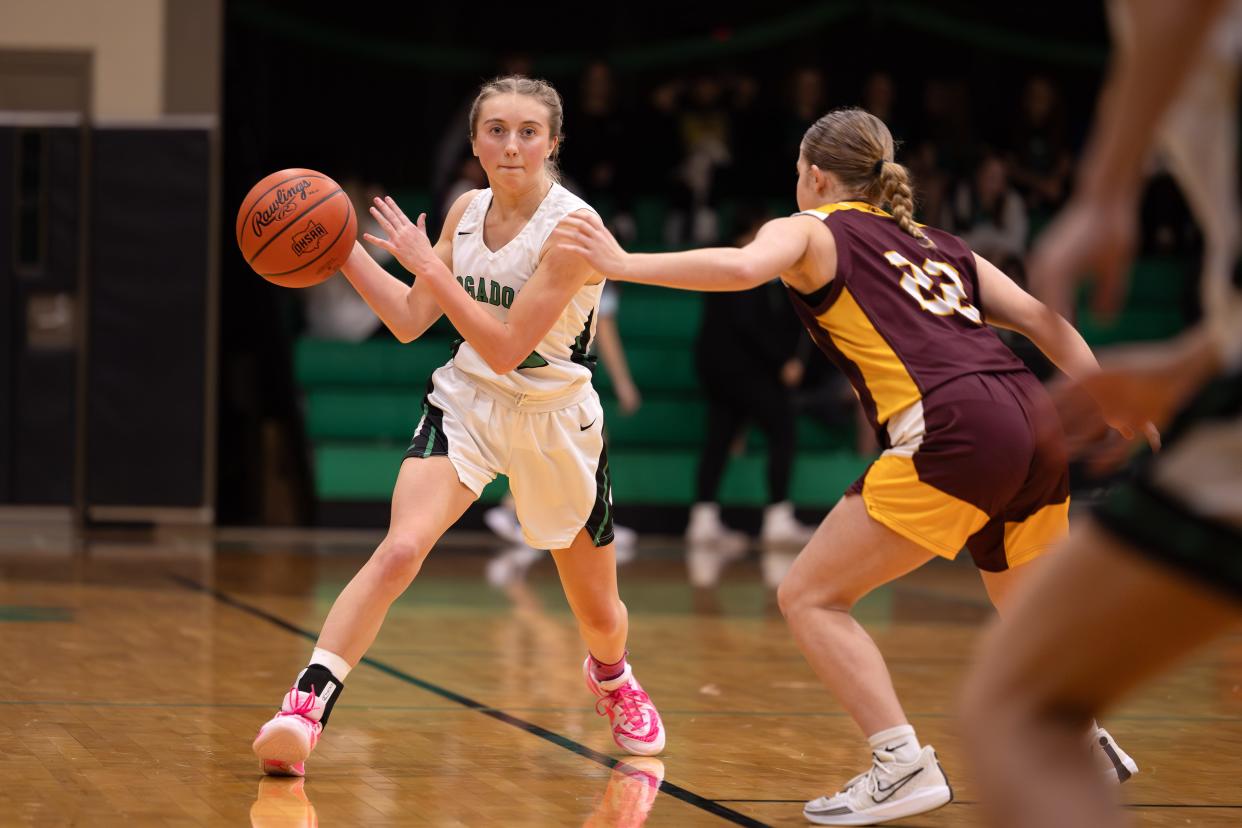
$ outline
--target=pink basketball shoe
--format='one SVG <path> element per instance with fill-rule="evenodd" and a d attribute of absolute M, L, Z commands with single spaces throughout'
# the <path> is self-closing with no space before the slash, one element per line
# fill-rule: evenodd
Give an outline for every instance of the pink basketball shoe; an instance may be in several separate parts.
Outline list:
<path fill-rule="evenodd" d="M 597 698 L 596 710 L 599 715 L 608 715 L 614 740 L 621 748 L 632 754 L 643 756 L 657 755 L 665 747 L 665 732 L 659 714 L 647 694 L 633 676 L 631 667 L 627 664 L 624 672 L 619 678 L 599 683 L 591 674 L 589 655 L 583 667 L 587 686 Z"/>
<path fill-rule="evenodd" d="M 295 685 L 285 695 L 280 712 L 261 727 L 251 749 L 261 761 L 261 768 L 265 774 L 277 776 L 305 776 L 304 762 L 316 745 L 323 727 L 320 721 L 328 699 L 336 689 L 332 685 L 319 694 L 299 691 Z"/>

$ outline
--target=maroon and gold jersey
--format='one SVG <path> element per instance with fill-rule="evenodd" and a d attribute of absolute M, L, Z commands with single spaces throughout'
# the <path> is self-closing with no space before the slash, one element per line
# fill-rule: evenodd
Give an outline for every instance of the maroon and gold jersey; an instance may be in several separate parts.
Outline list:
<path fill-rule="evenodd" d="M 835 279 L 809 300 L 791 289 L 793 304 L 816 343 L 848 376 L 872 425 L 882 435 L 890 417 L 924 398 L 927 393 L 951 380 L 969 374 L 1022 371 L 1026 368 L 987 325 L 973 253 L 961 239 L 933 228 L 922 228 L 935 245 L 928 248 L 902 230 L 889 214 L 864 202 L 845 202 L 826 205 L 803 213 L 820 217 L 834 234 L 838 260 Z"/>

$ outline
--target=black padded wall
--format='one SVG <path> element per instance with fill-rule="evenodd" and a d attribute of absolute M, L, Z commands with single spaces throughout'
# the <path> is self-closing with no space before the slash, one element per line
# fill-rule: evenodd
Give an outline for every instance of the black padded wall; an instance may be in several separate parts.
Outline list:
<path fill-rule="evenodd" d="M 0 478 L 0 502 L 24 505 L 72 505 L 74 497 L 77 422 L 78 316 L 82 310 L 77 297 L 81 248 L 82 132 L 75 126 L 40 126 L 34 124 L 0 127 L 0 185 L 13 197 L 0 200 L 0 364 Z"/>
<path fill-rule="evenodd" d="M 95 129 L 91 148 L 90 323 L 87 381 L 87 501 L 90 506 L 196 507 L 205 504 L 204 471 L 207 419 L 206 411 L 208 242 L 211 133 L 197 129 L 117 129 Z"/>

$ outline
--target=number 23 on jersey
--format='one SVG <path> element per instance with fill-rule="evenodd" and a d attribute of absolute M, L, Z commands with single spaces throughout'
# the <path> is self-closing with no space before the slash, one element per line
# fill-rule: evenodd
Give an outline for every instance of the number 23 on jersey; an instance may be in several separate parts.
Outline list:
<path fill-rule="evenodd" d="M 921 267 L 910 261 L 896 251 L 888 251 L 884 254 L 887 261 L 904 273 L 899 285 L 917 301 L 924 310 L 940 316 L 947 316 L 957 312 L 975 324 L 983 324 L 979 310 L 968 302 L 964 286 L 958 271 L 946 262 L 925 259 Z M 931 279 L 932 275 L 940 277 L 939 283 Z"/>

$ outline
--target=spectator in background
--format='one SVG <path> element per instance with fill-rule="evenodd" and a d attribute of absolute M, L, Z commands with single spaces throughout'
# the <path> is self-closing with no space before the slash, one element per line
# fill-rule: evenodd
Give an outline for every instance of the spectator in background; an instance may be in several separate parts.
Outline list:
<path fill-rule="evenodd" d="M 440 206 L 442 215 L 447 215 L 450 207 L 461 195 L 472 190 L 487 188 L 487 181 L 482 167 L 473 154 L 467 151 L 460 160 L 457 167 L 457 177 L 449 184 L 444 198 Z"/>
<path fill-rule="evenodd" d="M 596 334 L 596 343 L 599 355 L 609 375 L 622 414 L 627 416 L 636 413 L 642 404 L 641 395 L 630 373 L 616 319 L 620 289 L 614 282 L 607 282 L 602 293 L 599 309 L 600 316 Z"/>
<path fill-rule="evenodd" d="M 908 131 L 896 108 L 896 88 L 892 76 L 886 71 L 878 70 L 872 72 L 865 80 L 862 91 L 862 108 L 878 117 L 888 125 L 895 141 L 899 144 L 906 140 Z M 807 122 L 813 122 L 814 118 Z"/>
<path fill-rule="evenodd" d="M 686 540 L 694 546 L 717 542 L 735 548 L 744 538 L 724 525 L 719 516 L 718 491 L 733 442 L 749 421 L 756 421 L 766 435 L 768 504 L 764 511 L 760 540 L 772 544 L 804 546 L 814 529 L 797 522 L 788 496 L 795 446 L 795 420 L 791 390 L 801 382 L 802 364 L 794 357 L 802 329 L 782 288 L 776 280 L 745 292 L 705 292 L 703 319 L 696 346 L 696 365 L 708 403 L 707 435 L 700 454 L 695 503 L 691 510 Z M 739 216 L 737 245 L 747 244 L 768 217 L 761 211 Z"/>
<path fill-rule="evenodd" d="M 753 81 L 744 77 L 731 79 L 729 83 L 714 73 L 701 73 L 688 83 L 680 79 L 659 87 L 653 95 L 655 107 L 671 119 L 681 151 L 676 168 L 673 201 L 665 231 L 666 243 L 671 247 L 712 243 L 718 238 L 717 213 L 718 177 L 721 170 L 734 164 L 732 144 L 735 111 L 750 105 L 754 97 Z"/>
<path fill-rule="evenodd" d="M 382 322 L 345 278 L 337 273 L 324 282 L 298 291 L 297 295 L 304 303 L 306 328 L 305 334 L 314 338 L 355 342 L 366 340 L 381 330 Z M 384 188 L 374 183 L 367 183 L 357 174 L 342 179 L 341 186 L 355 207 L 372 203 L 373 198 L 384 194 Z M 366 209 L 358 212 L 358 237 L 365 233 L 377 234 L 380 230 L 378 223 Z M 393 257 L 385 251 L 377 249 L 372 255 L 379 265 L 386 267 Z"/>
<path fill-rule="evenodd" d="M 815 66 L 801 66 L 788 77 L 783 96 L 783 106 L 774 119 L 776 139 L 779 143 L 770 156 L 772 166 L 769 171 L 769 181 L 786 181 L 792 173 L 787 159 L 798 157 L 802 139 L 807 127 L 821 116 L 827 109 L 826 84 L 823 72 Z"/>
<path fill-rule="evenodd" d="M 1037 74 L 1027 81 L 1007 158 L 1009 176 L 1033 213 L 1047 215 L 1060 205 L 1066 196 L 1072 170 L 1072 159 L 1067 142 L 1063 111 L 1059 94 L 1049 78 Z"/>
<path fill-rule="evenodd" d="M 922 140 L 907 152 L 902 153 L 905 163 L 914 178 L 915 200 L 917 214 L 920 221 L 935 225 L 945 214 L 951 181 L 948 175 L 941 169 L 935 144 L 928 140 Z"/>
<path fill-rule="evenodd" d="M 982 156 L 971 178 L 961 181 L 956 189 L 951 208 L 939 224 L 962 239 L 976 252 L 1010 275 L 1021 271 L 1027 245 L 1028 221 L 1026 207 L 1021 196 L 1009 183 L 1004 162 L 999 156 L 989 152 Z"/>
<path fill-rule="evenodd" d="M 1025 266 L 1029 221 L 1025 202 L 1008 180 L 1005 164 L 998 155 L 988 152 L 982 156 L 971 179 L 958 184 L 952 203 L 946 206 L 941 226 L 965 240 L 973 250 L 999 268 L 1020 286 L 1025 286 Z M 1054 372 L 1054 367 L 1037 347 L 1026 337 L 1006 329 L 997 329 L 996 333 L 1002 340 L 1040 380 L 1045 380 Z"/>
<path fill-rule="evenodd" d="M 900 153 L 915 180 L 917 210 L 919 219 L 934 225 L 942 222 L 956 182 L 970 173 L 975 141 L 971 123 L 967 90 L 963 82 L 938 78 L 928 78 L 923 89 L 923 108 L 915 128 L 909 130 L 909 148 Z"/>
<path fill-rule="evenodd" d="M 954 181 L 969 174 L 976 155 L 976 134 L 971 121 L 969 94 L 965 81 L 959 79 L 929 78 L 924 87 L 922 119 L 919 125 L 921 134 L 915 140 L 916 144 L 929 143 L 934 147 L 935 163 Z"/>
<path fill-rule="evenodd" d="M 633 216 L 634 180 L 630 169 L 624 120 L 618 111 L 613 73 L 605 61 L 594 61 L 587 65 L 580 81 L 578 99 L 569 104 L 572 111 L 569 122 L 575 125 L 563 165 L 566 186 L 600 209 L 601 216 L 616 236 L 625 243 L 632 242 L 635 236 L 635 224 Z"/>
<path fill-rule="evenodd" d="M 848 380 L 835 365 L 826 360 L 816 358 L 816 346 L 804 331 L 800 336 L 795 358 L 806 367 L 801 382 L 794 391 L 793 402 L 796 414 L 809 416 L 831 429 L 854 429 L 854 452 L 862 457 L 878 454 L 879 447 L 873 430 L 867 421 L 865 413 Z"/>

